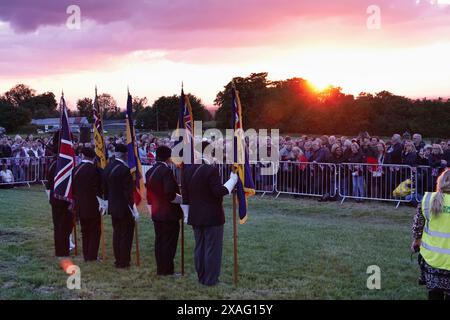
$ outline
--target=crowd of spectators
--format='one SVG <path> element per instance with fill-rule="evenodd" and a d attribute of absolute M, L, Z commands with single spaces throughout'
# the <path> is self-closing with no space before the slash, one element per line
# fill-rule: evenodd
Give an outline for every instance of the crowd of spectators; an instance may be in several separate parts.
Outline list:
<path fill-rule="evenodd" d="M 289 191 L 304 193 L 315 193 L 319 187 L 327 199 L 333 195 L 338 194 L 362 198 L 366 197 L 377 198 L 392 198 L 392 192 L 400 183 L 409 178 L 414 186 L 419 185 L 421 190 L 432 190 L 440 173 L 450 165 L 450 140 L 439 140 L 427 145 L 420 134 L 395 134 L 387 141 L 375 136 L 370 136 L 366 131 L 353 138 L 346 137 L 324 136 L 317 138 L 303 136 L 299 138 L 283 137 L 280 142 L 280 149 L 281 173 L 278 178 L 277 184 Z M 339 184 L 335 183 L 336 176 L 328 172 L 337 166 L 341 166 Z M 335 166 L 314 165 L 323 163 L 334 164 Z M 338 185 L 338 190 L 330 190 L 331 186 Z M 301 162 L 303 167 L 291 164 Z M 410 170 L 403 166 L 410 166 Z"/>
<path fill-rule="evenodd" d="M 357 137 L 329 136 L 314 137 L 310 136 L 292 137 L 286 136 L 280 137 L 279 152 L 280 167 L 276 183 L 278 187 L 289 192 L 303 194 L 325 193 L 325 199 L 332 198 L 337 194 L 351 195 L 357 198 L 386 196 L 407 177 L 402 165 L 420 169 L 415 177 L 428 189 L 432 189 L 437 177 L 450 163 L 450 140 L 439 140 L 432 143 L 426 143 L 420 134 L 395 134 L 387 140 L 362 132 Z M 36 172 L 36 161 L 45 164 L 52 155 L 45 146 L 52 140 L 52 136 L 43 136 L 37 137 L 30 135 L 23 137 L 18 135 L 14 137 L 0 137 L 0 156 L 1 162 L 0 183 L 11 185 L 15 183 L 28 182 L 38 174 L 43 176 L 44 172 Z M 137 149 L 142 165 L 151 165 L 155 160 L 155 152 L 158 146 L 164 145 L 173 148 L 174 142 L 168 137 L 158 137 L 146 133 L 137 135 Z M 105 136 L 105 145 L 108 158 L 114 157 L 114 148 L 116 144 L 127 143 L 124 135 Z M 73 141 L 76 157 L 76 162 L 80 161 L 82 147 L 93 147 L 94 142 L 82 143 L 75 136 Z M 273 184 L 273 180 L 261 177 L 260 170 L 255 169 L 254 173 L 256 181 Z M 344 170 L 340 170 L 341 177 L 337 177 L 337 173 L 329 174 L 336 166 L 344 166 Z M 338 190 L 330 189 L 338 183 Z M 258 149 L 250 147 L 250 153 Z M 212 143 L 225 143 L 219 140 Z M 332 164 L 332 166 L 322 164 Z"/>

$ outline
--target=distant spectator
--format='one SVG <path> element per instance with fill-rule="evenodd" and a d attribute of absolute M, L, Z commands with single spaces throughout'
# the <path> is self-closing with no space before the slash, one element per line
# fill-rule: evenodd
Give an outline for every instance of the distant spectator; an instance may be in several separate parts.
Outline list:
<path fill-rule="evenodd" d="M 351 153 L 346 162 L 353 163 L 350 165 L 351 175 L 352 175 L 353 197 L 358 197 L 356 198 L 364 197 L 364 186 L 363 167 L 360 165 L 356 165 L 359 163 L 363 164 L 364 158 L 359 146 L 355 141 L 351 147 Z M 359 201 L 359 199 L 356 200 Z"/>
<path fill-rule="evenodd" d="M 402 162 L 405 166 L 406 165 L 413 167 L 418 165 L 417 153 L 414 143 L 411 141 L 406 141 L 404 147 L 404 149 L 402 153 Z"/>
<path fill-rule="evenodd" d="M 0 183 L 3 188 L 11 188 L 13 187 L 14 177 L 12 171 L 8 169 L 6 164 L 3 164 L 0 173 Z"/>
<path fill-rule="evenodd" d="M 312 148 L 312 142 L 310 141 L 306 141 L 304 145 L 304 154 L 308 161 L 312 161 L 312 160 L 314 153 L 313 149 Z"/>
<path fill-rule="evenodd" d="M 318 139 L 313 142 L 312 147 L 314 154 L 312 160 L 313 161 L 319 163 L 324 163 L 328 162 L 330 156 L 330 152 L 326 145 L 322 144 L 324 140 L 320 139 Z"/>
<path fill-rule="evenodd" d="M 294 155 L 292 151 L 293 147 L 293 144 L 289 137 L 289 140 L 286 139 L 286 141 L 285 145 L 280 151 L 280 160 L 283 161 L 293 161 L 293 159 L 295 159 Z"/>
<path fill-rule="evenodd" d="M 422 139 L 422 135 L 417 133 L 413 135 L 412 139 L 415 147 L 418 152 L 422 149 L 424 148 L 425 144 L 423 140 Z"/>
<path fill-rule="evenodd" d="M 401 164 L 402 162 L 402 153 L 403 147 L 401 143 L 401 138 L 399 134 L 394 134 L 392 138 L 391 139 L 391 145 L 387 150 L 385 163 L 388 164 Z"/>

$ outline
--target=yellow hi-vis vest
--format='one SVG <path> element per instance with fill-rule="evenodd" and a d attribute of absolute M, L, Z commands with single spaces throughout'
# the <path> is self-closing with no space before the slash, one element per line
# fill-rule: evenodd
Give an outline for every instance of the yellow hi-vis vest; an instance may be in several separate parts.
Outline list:
<path fill-rule="evenodd" d="M 444 196 L 443 211 L 438 215 L 432 214 L 431 211 L 432 202 L 436 193 L 432 193 L 426 192 L 422 201 L 422 213 L 425 218 L 425 224 L 421 244 L 420 253 L 428 264 L 434 268 L 446 270 L 450 270 L 450 195 L 446 194 Z"/>

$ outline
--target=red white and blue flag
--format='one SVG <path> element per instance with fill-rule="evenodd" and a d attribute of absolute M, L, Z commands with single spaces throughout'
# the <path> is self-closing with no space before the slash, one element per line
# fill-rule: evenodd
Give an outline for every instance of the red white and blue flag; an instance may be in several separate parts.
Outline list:
<path fill-rule="evenodd" d="M 54 197 L 60 200 L 63 200 L 71 203 L 73 202 L 72 187 L 72 174 L 75 164 L 74 158 L 75 154 L 72 142 L 66 103 L 65 102 L 64 96 L 62 96 L 60 102 L 60 110 L 61 114 L 60 121 L 59 148 L 56 166 L 56 172 L 54 180 Z"/>
<path fill-rule="evenodd" d="M 195 157 L 194 152 L 194 121 L 192 109 L 189 98 L 189 95 L 185 95 L 183 87 L 182 89 L 180 99 L 180 104 L 179 115 L 178 119 L 177 130 L 184 129 L 184 133 L 181 137 L 180 133 L 179 141 L 174 144 L 177 144 L 183 142 L 183 144 L 188 146 L 190 150 L 190 158 L 186 155 L 183 154 L 183 162 L 185 165 L 194 164 Z"/>

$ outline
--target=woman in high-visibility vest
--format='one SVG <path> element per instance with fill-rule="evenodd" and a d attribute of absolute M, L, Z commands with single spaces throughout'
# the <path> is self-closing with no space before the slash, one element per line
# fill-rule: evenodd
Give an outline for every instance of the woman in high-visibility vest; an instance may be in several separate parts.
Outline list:
<path fill-rule="evenodd" d="M 430 300 L 450 300 L 450 169 L 447 169 L 438 177 L 437 182 L 436 192 L 427 192 L 418 206 L 413 225 L 413 242 L 410 248 L 415 252 L 420 251 L 419 261 L 421 269 L 421 280 L 425 283 L 428 290 L 428 296 Z"/>

